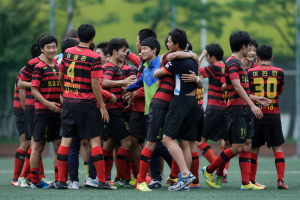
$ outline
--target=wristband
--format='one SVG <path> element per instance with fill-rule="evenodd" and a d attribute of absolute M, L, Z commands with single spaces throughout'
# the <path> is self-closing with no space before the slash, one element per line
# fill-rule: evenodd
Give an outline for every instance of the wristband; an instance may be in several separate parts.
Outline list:
<path fill-rule="evenodd" d="M 198 76 L 196 81 L 194 82 L 197 83 L 201 80 L 200 79 L 199 76 Z"/>

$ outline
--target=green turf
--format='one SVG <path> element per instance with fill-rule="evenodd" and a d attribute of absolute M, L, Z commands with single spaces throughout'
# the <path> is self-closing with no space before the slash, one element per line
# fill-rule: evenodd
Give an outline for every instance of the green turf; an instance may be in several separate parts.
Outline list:
<path fill-rule="evenodd" d="M 83 187 L 79 190 L 34 189 L 14 187 L 10 185 L 13 174 L 13 158 L 0 158 L 0 199 L 75 199 L 101 199 L 105 198 L 112 199 L 168 199 L 184 199 L 188 200 L 193 199 L 213 199 L 217 200 L 222 199 L 253 199 L 257 200 L 264 199 L 299 199 L 300 192 L 299 187 L 299 177 L 300 173 L 299 169 L 300 163 L 300 159 L 288 158 L 286 160 L 286 172 L 284 180 L 290 189 L 288 190 L 278 190 L 276 186 L 277 176 L 273 158 L 266 158 L 260 157 L 259 160 L 257 179 L 259 183 L 267 185 L 268 189 L 263 191 L 240 191 L 240 174 L 239 170 L 238 159 L 234 158 L 230 164 L 230 168 L 228 177 L 229 183 L 224 185 L 219 190 L 210 188 L 204 181 L 202 174 L 200 176 L 201 189 L 195 189 L 188 192 L 169 192 L 164 180 L 163 182 L 163 189 L 146 193 L 128 189 L 119 189 L 115 191 L 107 191 Z M 49 179 L 53 179 L 54 174 L 52 168 L 53 168 L 52 159 L 44 158 L 45 175 Z M 80 169 L 79 177 L 82 186 L 85 178 L 83 163 L 80 158 Z M 200 157 L 200 167 L 207 164 L 207 161 L 202 157 Z M 165 178 L 170 172 L 169 168 L 165 164 Z M 115 168 L 111 176 L 115 177 Z"/>

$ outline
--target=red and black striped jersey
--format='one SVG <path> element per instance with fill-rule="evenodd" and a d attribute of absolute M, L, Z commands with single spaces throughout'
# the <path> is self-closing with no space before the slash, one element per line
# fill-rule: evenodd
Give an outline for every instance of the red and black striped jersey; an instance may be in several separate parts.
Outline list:
<path fill-rule="evenodd" d="M 257 67 L 257 64 L 254 62 L 253 61 L 250 67 L 251 68 L 246 68 L 246 67 L 244 68 L 248 71 L 253 68 Z"/>
<path fill-rule="evenodd" d="M 20 78 L 21 72 L 24 69 L 22 68 L 17 77 L 14 89 L 14 95 L 13 108 L 13 112 L 24 112 L 23 108 L 22 107 L 19 96 L 19 90 L 21 90 L 17 87 L 19 79 Z"/>
<path fill-rule="evenodd" d="M 263 115 L 263 119 L 255 119 L 255 123 L 264 124 L 274 124 L 281 123 L 280 117 L 279 102 L 279 93 L 283 91 L 284 85 L 284 71 L 280 68 L 275 67 L 268 65 L 261 65 L 248 71 L 249 82 L 251 94 L 257 96 L 263 96 L 271 100 L 273 102 L 268 106 L 263 106 L 257 102 L 253 102 L 262 110 Z"/>
<path fill-rule="evenodd" d="M 123 65 L 121 69 L 122 72 L 124 76 L 124 79 L 132 75 L 136 75 L 136 74 L 132 68 L 132 67 L 127 66 L 129 65 Z M 128 105 L 127 102 L 123 102 L 124 110 L 125 112 L 130 111 L 133 109 L 133 105 L 132 105 L 129 107 L 125 109 L 126 106 Z"/>
<path fill-rule="evenodd" d="M 108 62 L 104 67 L 104 76 L 103 80 L 107 79 L 108 80 L 123 80 L 127 77 L 131 75 L 135 75 L 132 69 L 132 68 L 129 67 L 125 65 L 121 68 L 117 66 L 110 62 Z M 106 110 L 107 108 L 108 112 L 124 112 L 124 108 L 122 96 L 122 85 L 119 85 L 119 86 L 111 88 L 103 88 L 105 89 L 109 92 L 115 95 L 117 99 L 117 102 L 115 103 L 110 103 L 109 100 L 105 101 L 106 105 Z"/>
<path fill-rule="evenodd" d="M 237 92 L 233 87 L 231 80 L 238 79 L 240 80 L 241 85 L 249 96 L 250 92 L 249 83 L 247 71 L 246 70 L 240 61 L 236 58 L 232 56 L 226 60 L 225 67 L 225 78 L 228 91 L 229 100 L 226 111 L 228 114 L 237 115 L 243 115 L 252 114 L 252 112 L 249 105 L 241 98 Z"/>
<path fill-rule="evenodd" d="M 27 63 L 24 68 L 21 72 L 20 78 L 22 81 L 31 82 L 33 71 L 35 66 L 42 61 L 38 58 L 40 57 L 36 57 L 27 62 Z M 35 106 L 35 99 L 32 95 L 31 93 L 31 89 L 26 89 L 26 93 L 25 108 L 25 112 L 34 112 Z"/>
<path fill-rule="evenodd" d="M 151 104 L 155 105 L 157 107 L 164 108 L 162 109 L 167 109 L 174 95 L 175 81 L 173 76 L 171 75 L 166 75 L 160 78 L 159 77 L 158 88 L 151 101 Z M 160 64 L 160 68 L 163 68 L 169 61 L 167 60 L 167 56 L 170 54 L 168 53 L 164 55 L 164 56 L 161 63 Z"/>
<path fill-rule="evenodd" d="M 226 110 L 226 106 L 227 102 L 224 98 L 225 97 L 223 92 L 222 91 L 222 83 L 220 82 L 225 72 L 225 67 L 223 63 L 213 63 L 213 64 L 203 67 L 199 69 L 201 74 L 203 78 L 209 78 L 207 105 L 205 113 L 208 114 L 225 114 Z"/>
<path fill-rule="evenodd" d="M 64 53 L 63 59 L 60 66 L 60 72 L 64 72 L 64 86 L 63 97 L 64 101 L 63 104 L 63 108 L 74 110 L 92 110 L 97 108 L 97 101 L 93 92 L 91 83 L 91 79 L 97 79 L 103 77 L 103 72 L 102 67 L 101 60 L 98 54 L 94 52 L 87 48 L 78 46 L 73 46 L 75 47 L 68 48 Z"/>
<path fill-rule="evenodd" d="M 45 63 L 46 62 L 41 61 L 38 65 L 35 66 L 32 76 L 32 80 L 31 85 L 33 87 L 37 87 L 41 95 L 47 100 L 51 102 L 60 103 L 60 98 L 61 88 L 60 83 L 58 79 L 59 73 L 59 67 L 58 65 L 54 63 L 54 66 L 50 66 Z M 52 112 L 49 108 L 40 102 L 36 99 L 35 102 L 35 114 L 41 115 L 45 115 L 50 117 L 59 117 L 61 113 L 56 113 Z"/>

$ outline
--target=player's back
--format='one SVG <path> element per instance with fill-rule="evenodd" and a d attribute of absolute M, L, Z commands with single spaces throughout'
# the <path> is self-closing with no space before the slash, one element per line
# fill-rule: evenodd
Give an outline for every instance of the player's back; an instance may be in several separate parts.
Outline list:
<path fill-rule="evenodd" d="M 93 92 L 91 84 L 91 79 L 99 78 L 103 77 L 103 74 L 101 62 L 99 55 L 87 48 L 77 46 L 69 48 L 64 52 L 63 60 L 60 66 L 60 71 L 64 73 L 64 94 L 63 92 L 64 100 L 63 108 L 68 107 L 69 109 L 80 110 L 92 109 L 96 108 L 96 99 Z"/>
<path fill-rule="evenodd" d="M 270 65 L 261 65 L 251 69 L 248 72 L 249 81 L 251 94 L 257 96 L 263 96 L 271 100 L 272 102 L 270 105 L 265 107 L 258 103 L 256 103 L 257 105 L 262 111 L 264 115 L 260 122 L 268 123 L 271 120 L 280 120 L 279 99 L 279 94 L 283 91 L 284 83 L 284 71 L 280 68 L 274 67 Z"/>

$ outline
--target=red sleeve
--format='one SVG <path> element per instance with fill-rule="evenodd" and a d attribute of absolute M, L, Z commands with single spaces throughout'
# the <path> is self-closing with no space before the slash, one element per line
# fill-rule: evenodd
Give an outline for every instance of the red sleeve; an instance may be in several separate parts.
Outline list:
<path fill-rule="evenodd" d="M 114 75 L 115 71 L 113 66 L 106 66 L 104 71 L 105 71 L 103 79 L 112 80 L 112 79 Z"/>
<path fill-rule="evenodd" d="M 228 66 L 228 71 L 230 80 L 239 79 L 240 79 L 239 74 L 238 68 L 238 64 L 237 63 L 233 63 Z"/>
<path fill-rule="evenodd" d="M 43 75 L 42 72 L 42 68 L 40 67 L 35 67 L 33 72 L 32 75 L 31 86 L 36 87 L 38 87 L 39 89 Z"/>
<path fill-rule="evenodd" d="M 201 74 L 203 78 L 207 78 L 215 76 L 215 71 L 212 65 L 209 65 L 205 67 L 202 67 L 199 69 L 200 73 Z"/>
<path fill-rule="evenodd" d="M 141 58 L 133 53 L 131 52 L 127 58 L 138 68 L 141 61 Z"/>
<path fill-rule="evenodd" d="M 137 95 L 137 97 L 145 97 L 144 88 L 145 87 L 143 87 L 139 88 L 137 91 L 136 89 Z"/>
<path fill-rule="evenodd" d="M 106 90 L 105 90 L 101 87 L 102 98 L 105 100 L 110 99 L 112 98 L 112 94 Z"/>
<path fill-rule="evenodd" d="M 30 82 L 32 77 L 33 69 L 34 71 L 34 66 L 32 65 L 30 65 L 29 61 L 24 67 L 21 73 L 20 79 L 23 81 Z"/>
<path fill-rule="evenodd" d="M 103 71 L 100 57 L 97 57 L 93 63 L 92 65 L 91 74 L 91 79 L 103 78 Z"/>
<path fill-rule="evenodd" d="M 219 81 L 223 84 L 226 84 L 225 76 L 222 76 L 221 80 Z"/>
<path fill-rule="evenodd" d="M 62 59 L 60 66 L 60 67 L 59 71 L 63 73 L 64 73 L 65 66 L 64 63 L 64 59 Z"/>

